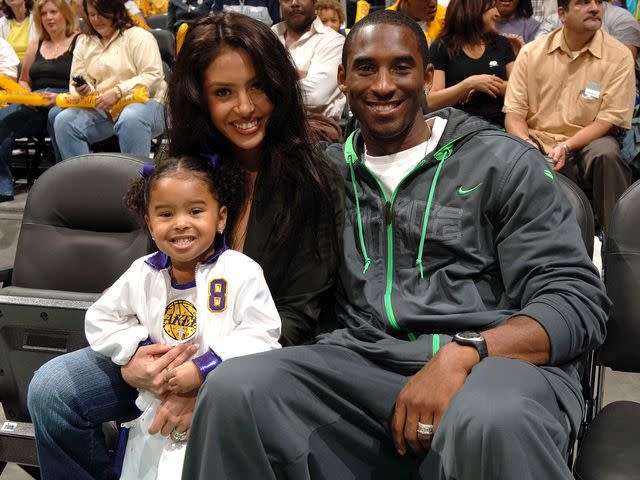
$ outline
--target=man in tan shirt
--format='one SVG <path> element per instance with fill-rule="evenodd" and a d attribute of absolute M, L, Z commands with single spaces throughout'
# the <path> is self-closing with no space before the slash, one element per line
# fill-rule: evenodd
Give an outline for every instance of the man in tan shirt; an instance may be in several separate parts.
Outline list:
<path fill-rule="evenodd" d="M 558 0 L 558 11 L 563 27 L 526 45 L 519 54 L 508 83 L 504 106 L 506 131 L 530 143 L 550 157 L 554 164 L 553 170 L 559 171 L 575 181 L 591 195 L 596 218 L 606 234 L 609 220 L 616 201 L 630 184 L 631 178 L 630 170 L 622 160 L 618 141 L 611 135 L 615 127 L 630 128 L 635 91 L 633 60 L 628 48 L 601 30 L 603 11 L 602 0 Z"/>

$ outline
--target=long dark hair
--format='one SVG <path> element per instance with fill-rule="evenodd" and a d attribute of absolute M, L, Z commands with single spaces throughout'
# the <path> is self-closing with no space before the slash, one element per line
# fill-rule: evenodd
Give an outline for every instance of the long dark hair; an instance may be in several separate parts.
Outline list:
<path fill-rule="evenodd" d="M 189 29 L 182 48 L 173 66 L 168 88 L 169 148 L 171 156 L 220 153 L 223 161 L 233 161 L 229 141 L 213 126 L 204 87 L 204 72 L 225 47 L 243 50 L 250 56 L 260 84 L 274 107 L 267 125 L 258 180 L 263 190 L 270 192 L 284 200 L 276 228 L 276 245 L 293 245 L 301 236 L 306 226 L 320 225 L 323 208 L 333 204 L 331 190 L 332 172 L 324 157 L 311 140 L 303 108 L 301 93 L 297 80 L 297 73 L 288 52 L 269 28 L 262 23 L 244 15 L 232 13 L 223 13 L 201 18 Z M 332 217 L 333 238 L 337 239 Z"/>
<path fill-rule="evenodd" d="M 533 8 L 531 0 L 517 0 L 518 4 L 516 10 L 516 17 L 529 18 L 533 15 Z"/>
<path fill-rule="evenodd" d="M 489 44 L 495 43 L 499 35 L 497 32 L 486 32 L 482 17 L 485 12 L 494 7 L 496 0 L 451 0 L 446 10 L 445 23 L 440 36 L 442 42 L 445 47 L 450 58 L 453 58 L 461 53 L 465 45 L 478 45 L 482 43 Z"/>
<path fill-rule="evenodd" d="M 134 25 L 124 5 L 123 0 L 83 0 L 83 7 L 87 20 L 87 34 L 90 35 L 99 36 L 98 32 L 93 27 L 89 19 L 89 15 L 87 11 L 87 6 L 90 4 L 95 8 L 98 14 L 111 20 L 115 29 L 121 31 L 131 27 Z"/>
<path fill-rule="evenodd" d="M 5 17 L 11 20 L 15 18 L 15 14 L 10 6 L 4 2 L 0 3 L 0 8 L 4 14 Z M 27 18 L 29 16 L 33 7 L 33 0 L 25 0 L 24 4 L 25 6 Z"/>

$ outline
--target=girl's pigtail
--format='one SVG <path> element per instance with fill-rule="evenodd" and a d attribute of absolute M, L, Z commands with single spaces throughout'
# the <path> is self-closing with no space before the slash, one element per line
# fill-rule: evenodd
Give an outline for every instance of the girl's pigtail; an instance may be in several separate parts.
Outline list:
<path fill-rule="evenodd" d="M 144 217 L 146 213 L 145 194 L 147 179 L 143 177 L 139 177 L 134 179 L 130 182 L 126 193 L 123 200 L 126 207 L 137 217 L 144 223 Z"/>

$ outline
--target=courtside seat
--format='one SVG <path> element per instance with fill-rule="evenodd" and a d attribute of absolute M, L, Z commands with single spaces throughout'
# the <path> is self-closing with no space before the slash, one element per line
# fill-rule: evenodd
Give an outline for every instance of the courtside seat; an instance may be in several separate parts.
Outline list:
<path fill-rule="evenodd" d="M 54 165 L 40 176 L 29 192 L 18 240 L 14 268 L 0 273 L 3 286 L 0 290 L 0 399 L 8 420 L 0 419 L 0 472 L 5 461 L 26 465 L 37 465 L 33 433 L 26 402 L 28 385 L 36 369 L 55 356 L 72 351 L 88 345 L 84 334 L 84 313 L 93 301 L 127 269 L 134 259 L 144 255 L 147 249 L 146 235 L 137 220 L 129 214 L 122 200 L 131 179 L 136 177 L 144 161 L 128 155 L 104 153 L 79 156 Z"/>

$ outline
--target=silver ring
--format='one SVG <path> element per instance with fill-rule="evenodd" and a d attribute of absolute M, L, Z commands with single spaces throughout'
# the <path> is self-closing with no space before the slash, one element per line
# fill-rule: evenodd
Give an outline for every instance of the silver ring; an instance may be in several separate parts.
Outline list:
<path fill-rule="evenodd" d="M 185 441 L 187 438 L 187 433 L 185 432 L 178 432 L 174 429 L 170 434 L 171 438 L 174 442 L 179 443 Z"/>
<path fill-rule="evenodd" d="M 418 435 L 420 435 L 433 436 L 434 432 L 432 424 L 426 424 L 419 422 L 418 421 L 417 427 L 417 431 Z"/>

